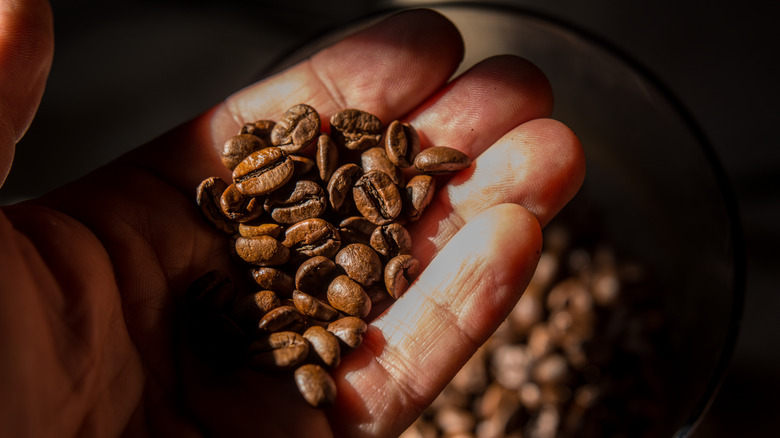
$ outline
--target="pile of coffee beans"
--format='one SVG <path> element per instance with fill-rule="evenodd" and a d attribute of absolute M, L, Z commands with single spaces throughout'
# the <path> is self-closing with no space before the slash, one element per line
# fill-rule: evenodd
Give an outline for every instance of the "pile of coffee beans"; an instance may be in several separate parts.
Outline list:
<path fill-rule="evenodd" d="M 652 284 L 652 275 L 644 264 L 619 256 L 610 244 L 594 236 L 593 230 L 582 230 L 557 220 L 544 230 L 545 246 L 533 278 L 521 299 L 500 327 L 467 363 L 426 411 L 402 434 L 400 438 L 508 438 L 643 437 L 671 436 L 669 421 L 675 413 L 670 410 L 679 395 L 674 393 L 674 370 L 670 368 L 668 334 L 661 293 Z"/>
<path fill-rule="evenodd" d="M 185 295 L 187 317 L 209 348 L 204 349 L 216 359 L 233 359 L 261 372 L 290 371 L 305 401 L 318 408 L 333 403 L 337 387 L 329 373 L 340 364 L 340 358 L 360 345 L 368 323 L 380 307 L 403 295 L 422 267 L 411 254 L 412 242 L 406 225 L 418 220 L 432 199 L 437 185 L 435 175 L 452 173 L 471 166 L 470 158 L 458 150 L 441 145 L 421 149 L 419 136 L 411 125 L 396 120 L 385 127 L 378 117 L 359 109 L 345 109 L 331 116 L 327 130 L 322 129 L 321 115 L 309 105 L 298 104 L 286 111 L 278 121 L 261 120 L 247 124 L 223 145 L 222 162 L 233 173 L 231 182 L 214 176 L 203 181 L 197 189 L 197 202 L 206 219 L 225 234 L 238 265 L 245 268 L 254 288 L 243 292 L 225 271 L 210 271 L 194 282 Z"/>

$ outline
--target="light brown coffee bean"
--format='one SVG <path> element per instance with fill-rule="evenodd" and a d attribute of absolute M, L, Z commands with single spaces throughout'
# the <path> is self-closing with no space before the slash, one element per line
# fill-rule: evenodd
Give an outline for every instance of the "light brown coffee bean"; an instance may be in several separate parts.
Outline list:
<path fill-rule="evenodd" d="M 313 143 L 320 136 L 321 122 L 321 118 L 315 109 L 308 105 L 304 104 L 298 104 L 287 110 L 277 122 L 271 133 L 271 139 L 273 144 L 282 150 L 287 153 L 294 153 L 302 150 Z"/>
<path fill-rule="evenodd" d="M 289 331 L 280 331 L 258 339 L 252 342 L 249 346 L 247 352 L 249 360 L 248 364 L 250 368 L 262 370 L 271 371 L 282 369 L 290 369 L 300 364 L 308 357 L 309 351 L 309 343 L 301 334 Z"/>
<path fill-rule="evenodd" d="M 319 326 L 311 326 L 303 333 L 303 337 L 310 343 L 310 358 L 312 361 L 323 365 L 329 369 L 336 369 L 340 363 L 341 353 L 341 349 L 339 339 L 332 333 L 328 331 L 323 327 Z"/>
<path fill-rule="evenodd" d="M 241 192 L 235 184 L 230 184 L 223 193 L 220 199 L 220 206 L 224 215 L 229 219 L 238 223 L 255 221 L 263 214 L 262 201 L 257 198 L 248 196 Z"/>
<path fill-rule="evenodd" d="M 377 225 L 371 222 L 367 219 L 361 216 L 351 216 L 342 220 L 339 224 L 338 228 L 342 242 L 342 247 L 354 243 L 360 243 L 366 245 L 370 245 L 370 238 Z"/>
<path fill-rule="evenodd" d="M 332 405 L 335 401 L 337 392 L 336 385 L 333 379 L 324 368 L 315 364 L 305 364 L 296 369 L 294 373 L 294 378 L 299 391 L 307 402 L 312 406 L 317 408 L 321 408 Z"/>
<path fill-rule="evenodd" d="M 210 177 L 201 182 L 198 187 L 196 193 L 196 202 L 204 216 L 213 225 L 219 230 L 228 234 L 234 234 L 237 229 L 236 223 L 228 218 L 223 212 L 221 204 L 221 198 L 228 185 L 225 181 L 218 177 Z"/>
<path fill-rule="evenodd" d="M 276 123 L 271 120 L 259 120 L 257 121 L 245 123 L 240 129 L 238 134 L 250 134 L 259 138 L 268 146 L 272 146 L 270 135 Z"/>
<path fill-rule="evenodd" d="M 294 170 L 294 164 L 291 158 L 280 149 L 276 147 L 269 147 L 252 153 L 236 166 L 233 172 L 234 183 L 240 192 L 248 196 L 259 196 L 267 194 L 283 186 L 292 178 Z"/>
<path fill-rule="evenodd" d="M 366 173 L 375 170 L 383 172 L 389 176 L 395 185 L 402 186 L 403 177 L 401 169 L 394 164 L 388 157 L 384 147 L 380 146 L 375 146 L 364 151 L 361 155 L 361 166 L 365 174 Z"/>
<path fill-rule="evenodd" d="M 248 262 L 260 266 L 275 266 L 284 264 L 290 259 L 290 252 L 288 248 L 276 239 L 269 236 L 245 237 L 241 236 L 236 240 L 235 249 L 240 258 Z"/>
<path fill-rule="evenodd" d="M 224 143 L 221 155 L 221 160 L 224 166 L 230 170 L 234 170 L 237 165 L 252 153 L 261 149 L 271 146 L 271 144 L 265 143 L 257 136 L 248 134 L 239 134 L 230 138 Z"/>
<path fill-rule="evenodd" d="M 391 222 L 397 218 L 402 210 L 403 202 L 399 191 L 397 187 L 389 176 L 383 172 L 377 171 L 371 171 L 364 174 L 357 181 L 353 187 L 353 197 L 357 208 L 360 213 L 370 221 L 378 225 L 383 225 Z"/>
<path fill-rule="evenodd" d="M 341 267 L 347 276 L 358 283 L 362 286 L 367 286 L 382 279 L 382 263 L 377 253 L 369 246 L 358 243 L 344 246 L 336 255 L 334 259 L 335 264 Z"/>
<path fill-rule="evenodd" d="M 250 331 L 256 327 L 262 317 L 266 315 L 271 310 L 280 306 L 281 301 L 276 293 L 270 290 L 262 290 L 255 293 L 247 295 L 237 299 L 233 307 L 232 314 L 236 322 L 245 330 Z"/>
<path fill-rule="evenodd" d="M 281 236 L 282 229 L 281 225 L 273 223 L 240 223 L 238 226 L 238 232 L 241 236 L 246 237 L 268 236 L 277 239 Z"/>
<path fill-rule="evenodd" d="M 403 205 L 406 219 L 410 222 L 418 221 L 423 212 L 431 202 L 435 193 L 436 186 L 434 177 L 428 175 L 423 174 L 415 176 L 408 181 L 403 192 Z"/>
<path fill-rule="evenodd" d="M 336 113 L 331 117 L 330 122 L 331 129 L 330 134 L 332 139 L 338 144 L 350 150 L 361 151 L 378 144 L 382 137 L 382 133 L 383 127 L 381 121 L 374 115 L 364 111 L 356 109 L 346 109 Z"/>
<path fill-rule="evenodd" d="M 318 139 L 316 157 L 316 162 L 320 178 L 323 182 L 327 183 L 335 171 L 339 166 L 338 158 L 339 156 L 337 146 L 327 134 L 321 134 Z"/>
<path fill-rule="evenodd" d="M 296 308 L 304 315 L 319 321 L 333 321 L 339 317 L 339 312 L 329 304 L 306 293 L 297 290 L 293 292 L 292 298 Z"/>
<path fill-rule="evenodd" d="M 471 159 L 464 153 L 456 149 L 445 146 L 434 146 L 421 151 L 417 155 L 414 160 L 414 166 L 420 171 L 429 174 L 438 174 L 454 172 L 467 168 L 471 165 Z"/>
<path fill-rule="evenodd" d="M 406 228 L 400 224 L 394 222 L 389 224 L 376 227 L 370 238 L 370 245 L 376 252 L 389 259 L 401 254 L 410 254 L 412 247 L 412 241 L 411 236 Z"/>
<path fill-rule="evenodd" d="M 259 286 L 263 289 L 271 290 L 283 297 L 290 297 L 295 287 L 293 278 L 282 270 L 270 267 L 259 267 L 251 270 L 252 277 L 258 286 Z"/>
<path fill-rule="evenodd" d="M 394 299 L 398 299 L 403 295 L 414 280 L 419 275 L 421 268 L 419 261 L 411 255 L 403 254 L 395 257 L 390 260 L 385 267 L 384 274 L 385 285 L 389 293 Z"/>
<path fill-rule="evenodd" d="M 359 317 L 347 316 L 332 322 L 327 326 L 327 330 L 335 335 L 342 343 L 342 355 L 351 351 L 359 347 L 362 343 L 364 334 L 368 328 L 367 323 Z"/>
<path fill-rule="evenodd" d="M 300 180 L 288 184 L 268 195 L 264 203 L 265 210 L 270 213 L 272 219 L 281 224 L 293 224 L 301 221 L 307 219 L 321 216 L 325 212 L 328 205 L 324 190 L 315 182 L 306 180 Z"/>
<path fill-rule="evenodd" d="M 353 186 L 363 174 L 362 168 L 354 163 L 349 163 L 341 166 L 335 170 L 328 182 L 327 189 L 329 199 L 332 209 L 338 213 L 347 214 L 354 208 L 353 193 Z"/>
<path fill-rule="evenodd" d="M 367 316 L 371 309 L 371 301 L 361 285 L 346 275 L 339 275 L 329 285 L 327 291 L 327 299 L 331 306 L 348 315 L 363 318 Z"/>
<path fill-rule="evenodd" d="M 329 258 L 322 256 L 314 256 L 305 261 L 298 267 L 295 277 L 295 285 L 296 289 L 311 295 L 319 295 L 325 291 L 328 285 L 336 273 L 336 264 Z"/>
<path fill-rule="evenodd" d="M 387 156 L 394 164 L 400 168 L 407 168 L 411 166 L 416 156 L 420 151 L 420 140 L 417 132 L 412 125 L 396 120 L 389 125 L 386 131 L 384 148 L 385 147 Z"/>
<path fill-rule="evenodd" d="M 340 248 L 340 236 L 335 226 L 321 218 L 311 218 L 294 224 L 287 229 L 285 233 L 285 238 L 282 244 L 301 257 L 306 257 L 323 256 L 331 259 L 337 253 Z"/>

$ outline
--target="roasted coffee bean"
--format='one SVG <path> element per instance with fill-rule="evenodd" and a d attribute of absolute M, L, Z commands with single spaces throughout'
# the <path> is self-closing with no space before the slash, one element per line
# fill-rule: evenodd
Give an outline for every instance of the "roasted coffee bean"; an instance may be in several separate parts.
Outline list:
<path fill-rule="evenodd" d="M 265 143 L 257 136 L 249 134 L 240 134 L 230 138 L 224 143 L 221 155 L 221 161 L 225 167 L 232 171 L 243 160 L 252 153 L 261 149 L 271 146 L 271 144 Z"/>
<path fill-rule="evenodd" d="M 471 165 L 471 159 L 464 153 L 456 149 L 445 146 L 434 146 L 421 151 L 417 155 L 414 160 L 414 166 L 420 171 L 429 174 L 438 174 L 454 172 L 467 168 Z"/>
<path fill-rule="evenodd" d="M 336 255 L 334 259 L 335 264 L 341 267 L 348 277 L 360 284 L 362 286 L 367 286 L 382 279 L 382 263 L 377 253 L 369 246 L 358 243 L 344 246 Z"/>
<path fill-rule="evenodd" d="M 259 330 L 271 333 L 282 331 L 294 331 L 302 326 L 306 321 L 305 317 L 296 307 L 287 305 L 282 305 L 267 312 L 260 320 L 257 326 Z"/>
<path fill-rule="evenodd" d="M 329 304 L 306 293 L 296 290 L 293 294 L 292 298 L 295 306 L 303 315 L 307 316 L 319 321 L 323 321 L 327 322 L 335 320 L 339 317 L 339 312 Z"/>
<path fill-rule="evenodd" d="M 339 155 L 337 146 L 327 134 L 321 134 L 318 139 L 316 155 L 316 163 L 321 180 L 327 183 L 339 165 L 338 159 Z"/>
<path fill-rule="evenodd" d="M 311 218 L 294 224 L 287 229 L 285 233 L 285 238 L 282 244 L 294 252 L 305 257 L 323 256 L 331 259 L 337 253 L 340 248 L 340 238 L 337 229 L 330 223 L 320 218 Z"/>
<path fill-rule="evenodd" d="M 328 285 L 336 273 L 336 264 L 329 258 L 322 256 L 314 256 L 305 261 L 298 267 L 295 277 L 295 285 L 296 289 L 311 295 L 319 295 L 325 291 Z"/>
<path fill-rule="evenodd" d="M 271 310 L 280 306 L 281 301 L 276 293 L 270 290 L 262 290 L 255 293 L 244 296 L 236 300 L 231 313 L 234 317 L 235 321 L 245 330 L 249 330 L 256 327 L 259 320 Z"/>
<path fill-rule="evenodd" d="M 362 343 L 364 334 L 368 328 L 367 322 L 360 318 L 351 316 L 347 316 L 332 322 L 327 326 L 327 330 L 335 335 L 342 343 L 342 352 L 349 352 L 359 347 Z"/>
<path fill-rule="evenodd" d="M 234 183 L 240 192 L 248 196 L 259 196 L 267 194 L 283 186 L 292 178 L 294 170 L 294 164 L 291 158 L 280 149 L 275 147 L 268 147 L 251 154 L 235 167 L 233 174 Z"/>
<path fill-rule="evenodd" d="M 238 232 L 241 236 L 246 237 L 268 236 L 277 239 L 281 236 L 282 228 L 279 224 L 269 223 L 265 223 L 253 224 L 241 223 L 238 227 Z"/>
<path fill-rule="evenodd" d="M 267 370 L 290 369 L 302 363 L 307 357 L 309 353 L 309 343 L 301 334 L 289 331 L 280 331 L 261 338 L 257 339 L 250 344 L 247 351 L 249 359 L 248 365 L 253 369 Z"/>
<path fill-rule="evenodd" d="M 294 378 L 299 391 L 310 405 L 317 408 L 321 408 L 332 405 L 336 398 L 337 391 L 335 382 L 325 369 L 318 365 L 314 364 L 305 364 L 296 369 L 294 373 Z"/>
<path fill-rule="evenodd" d="M 330 122 L 331 129 L 330 134 L 332 139 L 338 144 L 350 150 L 361 151 L 378 144 L 382 137 L 383 132 L 383 127 L 381 121 L 375 116 L 367 112 L 356 109 L 346 109 L 336 113 L 331 117 Z"/>
<path fill-rule="evenodd" d="M 294 153 L 304 149 L 315 141 L 320 136 L 321 120 L 319 115 L 315 109 L 305 104 L 298 104 L 287 110 L 284 114 L 277 122 L 271 133 L 271 139 L 273 144 L 282 150 L 287 153 Z"/>
<path fill-rule="evenodd" d="M 316 162 L 312 159 L 304 156 L 296 155 L 288 155 L 293 162 L 294 169 L 293 172 L 293 180 L 306 179 L 317 179 L 314 171 L 317 167 Z"/>
<path fill-rule="evenodd" d="M 376 227 L 370 238 L 370 245 L 376 252 L 389 259 L 401 254 L 408 254 L 411 252 L 412 244 L 411 236 L 406 228 L 400 224 L 396 222 Z"/>
<path fill-rule="evenodd" d="M 375 146 L 364 151 L 361 155 L 361 166 L 365 174 L 366 173 L 375 170 L 386 173 L 397 186 L 402 186 L 403 176 L 401 169 L 394 164 L 388 157 L 384 147 L 380 146 Z"/>
<path fill-rule="evenodd" d="M 369 245 L 371 236 L 377 226 L 376 224 L 361 216 L 352 216 L 346 218 L 340 222 L 338 229 L 342 240 L 342 247 L 353 243 L 359 243 Z"/>
<path fill-rule="evenodd" d="M 203 312 L 216 313 L 221 312 L 229 308 L 232 304 L 236 297 L 236 287 L 225 272 L 220 270 L 212 270 L 203 275 L 195 280 L 187 289 L 184 296 L 185 302 L 188 308 L 196 312 Z"/>
<path fill-rule="evenodd" d="M 307 219 L 321 216 L 326 211 L 328 203 L 323 189 L 316 182 L 305 180 L 300 180 L 296 182 L 288 184 L 272 193 L 265 199 L 264 206 L 265 210 L 270 213 L 272 219 L 281 224 L 293 224 Z"/>
<path fill-rule="evenodd" d="M 228 185 L 225 181 L 218 177 L 210 177 L 201 182 L 196 191 L 196 202 L 204 216 L 218 229 L 228 234 L 234 234 L 237 229 L 236 223 L 228 218 L 223 212 L 221 204 L 221 198 Z"/>
<path fill-rule="evenodd" d="M 386 131 L 384 148 L 385 147 L 387 156 L 394 164 L 400 168 L 407 168 L 411 166 L 416 156 L 420 151 L 420 140 L 417 131 L 409 124 L 396 120 L 389 125 Z"/>
<path fill-rule="evenodd" d="M 398 217 L 401 211 L 403 203 L 400 193 L 397 187 L 389 176 L 383 172 L 377 171 L 371 171 L 364 174 L 358 179 L 353 188 L 353 195 L 356 206 L 360 213 L 370 221 L 378 225 L 383 225 L 391 222 Z"/>
<path fill-rule="evenodd" d="M 331 206 L 334 211 L 343 214 L 348 214 L 354 205 L 353 196 L 353 186 L 363 174 L 362 168 L 356 164 L 350 163 L 339 167 L 334 172 L 328 182 L 327 189 Z"/>
<path fill-rule="evenodd" d="M 246 123 L 240 129 L 238 134 L 250 134 L 259 138 L 268 146 L 272 146 L 270 135 L 276 123 L 271 120 L 258 120 L 258 121 Z"/>
<path fill-rule="evenodd" d="M 406 219 L 410 222 L 418 221 L 423 212 L 431 202 L 435 193 L 436 186 L 434 178 L 429 175 L 421 174 L 413 177 L 407 183 L 403 194 L 404 200 L 403 200 Z"/>
<path fill-rule="evenodd" d="M 259 266 L 275 266 L 284 264 L 290 259 L 290 252 L 288 248 L 276 239 L 269 236 L 246 237 L 242 237 L 237 238 L 235 246 L 237 254 L 245 261 Z"/>
<path fill-rule="evenodd" d="M 230 184 L 223 193 L 220 199 L 220 204 L 223 214 L 231 220 L 240 223 L 250 222 L 259 218 L 263 214 L 262 201 L 257 198 L 247 196 L 240 191 L 235 184 Z"/>
<path fill-rule="evenodd" d="M 341 355 L 341 351 L 339 339 L 332 333 L 328 331 L 323 327 L 319 326 L 311 326 L 303 333 L 303 337 L 310 343 L 310 357 L 315 362 L 321 364 L 330 369 L 335 369 L 340 363 Z"/>
<path fill-rule="evenodd" d="M 329 285 L 327 289 L 327 299 L 331 306 L 348 315 L 363 318 L 367 316 L 371 309 L 371 301 L 361 285 L 346 275 L 339 275 Z"/>
<path fill-rule="evenodd" d="M 259 267 L 251 270 L 251 274 L 255 282 L 263 289 L 271 290 L 283 297 L 290 297 L 294 289 L 295 289 L 294 280 L 291 276 L 282 270 L 270 267 Z"/>
<path fill-rule="evenodd" d="M 419 274 L 421 269 L 419 261 L 409 254 L 402 254 L 391 259 L 387 264 L 384 271 L 384 281 L 389 294 L 395 299 L 397 299 L 406 292 L 409 286 Z"/>

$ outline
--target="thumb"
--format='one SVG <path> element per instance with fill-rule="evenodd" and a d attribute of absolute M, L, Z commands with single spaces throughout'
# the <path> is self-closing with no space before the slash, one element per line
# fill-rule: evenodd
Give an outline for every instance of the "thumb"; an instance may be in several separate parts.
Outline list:
<path fill-rule="evenodd" d="M 51 64 L 53 52 L 53 21 L 49 3 L 45 0 L 0 0 L 0 186 L 4 182 L 12 163 L 16 144 L 25 133 L 31 122 L 39 104 Z"/>

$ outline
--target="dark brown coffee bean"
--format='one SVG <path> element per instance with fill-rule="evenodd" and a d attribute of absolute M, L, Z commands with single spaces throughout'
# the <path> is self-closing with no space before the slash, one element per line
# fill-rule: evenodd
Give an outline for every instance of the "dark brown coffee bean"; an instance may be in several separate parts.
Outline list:
<path fill-rule="evenodd" d="M 339 165 L 338 160 L 338 147 L 327 134 L 321 134 L 318 139 L 316 157 L 316 162 L 319 174 L 321 180 L 327 183 Z"/>
<path fill-rule="evenodd" d="M 341 352 L 339 339 L 332 333 L 328 331 L 323 327 L 319 326 L 311 326 L 303 333 L 303 337 L 310 343 L 310 357 L 314 362 L 322 364 L 330 369 L 335 369 L 340 364 Z"/>
<path fill-rule="evenodd" d="M 258 339 L 252 342 L 249 346 L 247 351 L 249 359 L 249 364 L 250 368 L 262 370 L 269 370 L 290 369 L 300 364 L 308 357 L 309 351 L 309 343 L 301 334 L 289 331 L 280 331 Z"/>
<path fill-rule="evenodd" d="M 471 160 L 466 154 L 456 149 L 445 146 L 434 146 L 426 149 L 417 154 L 414 160 L 414 166 L 420 171 L 429 174 L 438 174 L 454 172 L 464 169 L 470 166 Z"/>
<path fill-rule="evenodd" d="M 321 216 L 326 211 L 327 205 L 327 201 L 324 190 L 315 182 L 306 180 L 298 180 L 300 181 L 288 184 L 268 195 L 264 203 L 264 207 L 275 221 L 281 224 L 292 224 L 307 219 Z"/>
<path fill-rule="evenodd" d="M 404 210 L 406 219 L 411 222 L 418 221 L 423 212 L 431 202 L 435 193 L 436 184 L 434 178 L 429 175 L 421 174 L 413 177 L 407 184 L 403 193 L 404 201 Z"/>
<path fill-rule="evenodd" d="M 337 392 L 336 385 L 333 379 L 324 368 L 315 364 L 305 364 L 296 369 L 294 373 L 294 377 L 297 387 L 307 403 L 316 408 L 321 408 L 332 405 L 335 401 Z"/>
<path fill-rule="evenodd" d="M 327 303 L 306 293 L 297 290 L 293 292 L 293 301 L 296 308 L 304 315 L 319 321 L 333 321 L 339 317 L 339 312 L 337 310 Z"/>
<path fill-rule="evenodd" d="M 280 149 L 275 147 L 269 147 L 252 153 L 240 163 L 236 167 L 233 171 L 233 180 L 239 191 L 249 196 L 258 196 L 267 194 L 283 186 L 292 178 L 294 170 L 294 164 L 291 158 Z"/>
<path fill-rule="evenodd" d="M 380 146 L 376 146 L 365 150 L 361 155 L 361 166 L 365 174 L 373 170 L 377 170 L 386 173 L 396 185 L 402 185 L 403 176 L 401 169 L 394 164 L 388 157 L 384 147 Z"/>
<path fill-rule="evenodd" d="M 241 223 L 253 221 L 257 219 L 263 214 L 262 201 L 257 198 L 247 196 L 240 191 L 235 184 L 230 184 L 223 193 L 220 199 L 220 206 L 224 215 L 230 220 Z"/>
<path fill-rule="evenodd" d="M 252 153 L 261 149 L 271 146 L 271 144 L 264 143 L 261 139 L 256 136 L 248 134 L 240 134 L 230 138 L 224 143 L 221 155 L 221 160 L 224 166 L 233 171 L 237 165 Z"/>
<path fill-rule="evenodd" d="M 365 111 L 354 109 L 345 109 L 333 115 L 330 120 L 331 131 L 330 132 L 331 138 L 338 144 L 350 150 L 361 151 L 378 144 L 382 137 L 382 133 L 383 127 L 381 121 L 375 116 Z"/>
<path fill-rule="evenodd" d="M 363 318 L 367 316 L 371 309 L 371 301 L 361 285 L 346 275 L 339 275 L 329 285 L 327 291 L 328 302 L 336 309 L 348 315 Z"/>
<path fill-rule="evenodd" d="M 228 185 L 225 181 L 218 177 L 210 177 L 201 182 L 196 191 L 196 202 L 204 216 L 219 230 L 228 234 L 234 234 L 237 229 L 236 223 L 228 218 L 223 212 L 221 204 L 221 198 Z"/>
<path fill-rule="evenodd" d="M 236 296 L 236 290 L 235 286 L 228 276 L 226 272 L 219 270 L 212 270 L 203 275 L 195 280 L 187 289 L 184 296 L 185 302 L 188 308 L 196 312 L 218 313 L 227 309 L 231 306 Z"/>
<path fill-rule="evenodd" d="M 350 163 L 339 167 L 334 172 L 328 182 L 327 189 L 331 206 L 334 211 L 343 214 L 347 214 L 352 208 L 354 204 L 353 197 L 353 186 L 363 174 L 362 168 L 356 164 Z"/>
<path fill-rule="evenodd" d="M 370 245 L 370 238 L 377 225 L 371 222 L 367 219 L 361 216 L 352 216 L 346 218 L 340 222 L 338 229 L 342 240 L 342 247 L 354 243 L 359 243 L 367 245 Z"/>
<path fill-rule="evenodd" d="M 420 141 L 419 136 L 413 126 L 396 120 L 389 125 L 386 131 L 384 148 L 390 161 L 400 168 L 407 168 L 411 166 L 416 156 L 420 151 Z"/>
<path fill-rule="evenodd" d="M 321 120 L 320 116 L 315 109 L 305 104 L 298 104 L 287 110 L 285 113 L 277 122 L 271 133 L 271 139 L 273 144 L 287 153 L 294 153 L 304 149 L 315 141 L 320 134 L 321 124 Z"/>
<path fill-rule="evenodd" d="M 276 293 L 270 290 L 262 290 L 252 294 L 246 295 L 236 300 L 232 310 L 232 314 L 235 320 L 240 326 L 246 330 L 250 330 L 256 328 L 261 318 L 273 309 L 281 306 L 281 301 Z"/>
<path fill-rule="evenodd" d="M 306 257 L 323 256 L 331 259 L 337 253 L 340 248 L 340 237 L 338 231 L 333 225 L 321 218 L 311 218 L 294 224 L 287 229 L 285 233 L 285 238 L 282 243 L 292 251 L 298 254 Z"/>
<path fill-rule="evenodd" d="M 238 232 L 241 236 L 246 237 L 268 236 L 277 239 L 281 236 L 282 228 L 279 224 L 271 223 L 265 223 L 253 224 L 241 223 L 238 227 Z"/>
<path fill-rule="evenodd" d="M 359 283 L 362 286 L 367 286 L 382 279 L 382 263 L 377 253 L 369 246 L 357 243 L 344 246 L 336 255 L 334 259 L 335 264 L 341 267 L 348 277 Z"/>
<path fill-rule="evenodd" d="M 246 123 L 240 129 L 238 134 L 250 134 L 260 138 L 267 146 L 272 146 L 270 135 L 276 123 L 271 120 L 258 120 L 258 121 Z"/>
<path fill-rule="evenodd" d="M 290 297 L 295 287 L 293 278 L 285 272 L 279 269 L 268 267 L 259 267 L 251 270 L 251 274 L 256 283 L 263 289 L 271 290 L 283 297 Z"/>
<path fill-rule="evenodd" d="M 376 227 L 370 238 L 370 246 L 378 253 L 389 259 L 401 254 L 408 254 L 411 252 L 412 244 L 411 236 L 406 228 L 400 224 L 396 222 Z"/>
<path fill-rule="evenodd" d="M 286 263 L 290 257 L 290 252 L 288 248 L 276 239 L 269 236 L 258 236 L 256 237 L 239 237 L 236 241 L 235 247 L 238 254 L 242 259 L 250 263 L 260 266 L 276 266 Z"/>
<path fill-rule="evenodd" d="M 295 277 L 295 285 L 296 289 L 311 295 L 319 295 L 325 291 L 328 285 L 336 273 L 336 264 L 329 258 L 322 256 L 314 256 L 305 261 L 298 267 Z"/>
<path fill-rule="evenodd" d="M 389 176 L 383 172 L 377 171 L 372 171 L 366 173 L 358 179 L 353 188 L 353 195 L 356 206 L 360 213 L 370 221 L 378 225 L 383 225 L 391 222 L 398 217 L 402 209 L 403 203 L 400 193 L 397 187 Z"/>
<path fill-rule="evenodd" d="M 299 312 L 295 306 L 283 305 L 270 310 L 262 317 L 258 323 L 257 327 L 259 330 L 272 333 L 282 331 L 290 331 L 301 326 L 306 320 L 305 316 Z"/>
<path fill-rule="evenodd" d="M 363 340 L 363 336 L 368 328 L 367 323 L 361 318 L 351 316 L 347 316 L 336 320 L 328 325 L 327 330 L 335 335 L 342 343 L 342 354 L 349 352 L 359 347 Z"/>
<path fill-rule="evenodd" d="M 395 299 L 397 299 L 406 292 L 409 286 L 419 274 L 421 267 L 419 261 L 409 254 L 403 254 L 395 257 L 388 262 L 385 268 L 384 275 L 385 285 L 390 295 Z"/>

